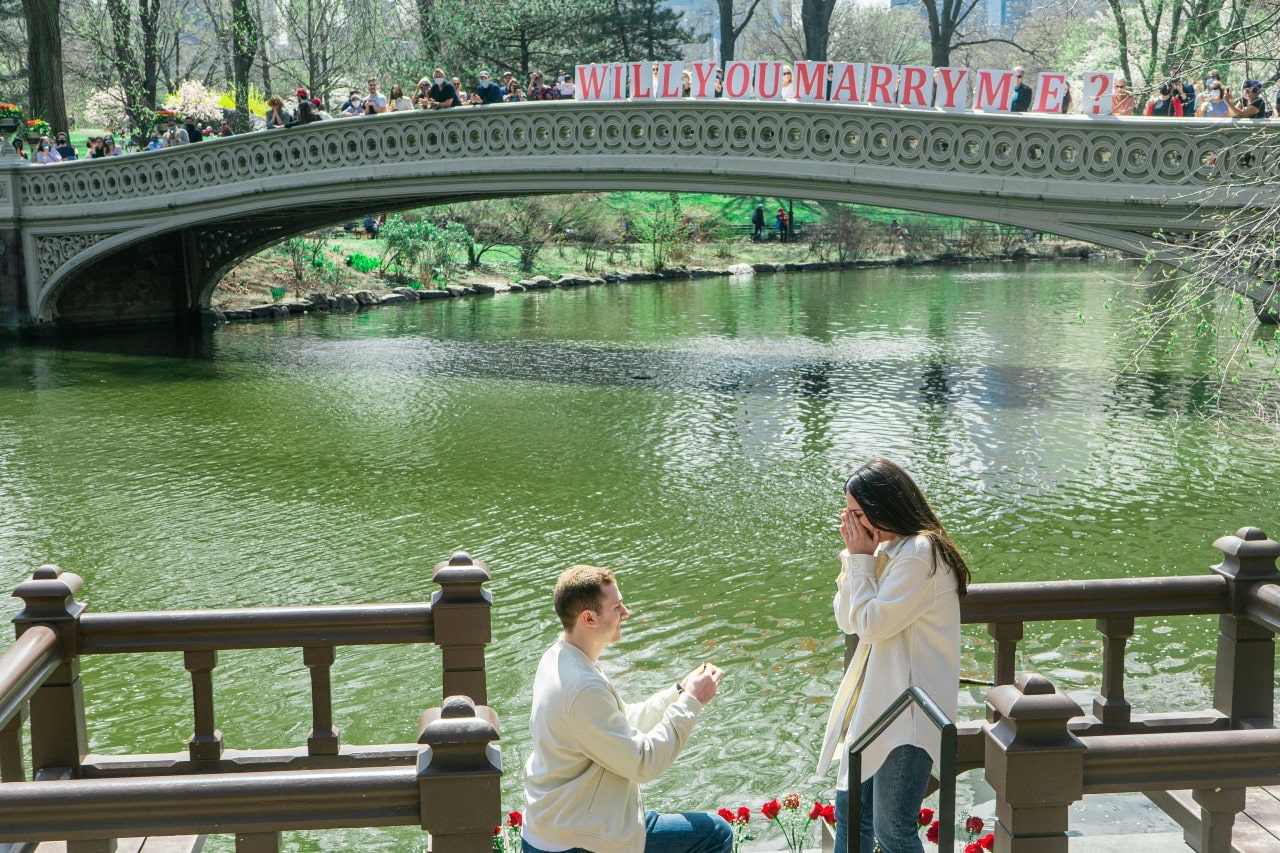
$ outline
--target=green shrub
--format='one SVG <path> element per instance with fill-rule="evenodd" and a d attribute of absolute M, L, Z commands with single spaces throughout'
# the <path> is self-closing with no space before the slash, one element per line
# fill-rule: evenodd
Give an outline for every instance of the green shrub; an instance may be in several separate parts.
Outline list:
<path fill-rule="evenodd" d="M 378 259 L 356 252 L 346 257 L 346 265 L 354 269 L 358 272 L 365 273 L 376 271 L 381 265 Z"/>

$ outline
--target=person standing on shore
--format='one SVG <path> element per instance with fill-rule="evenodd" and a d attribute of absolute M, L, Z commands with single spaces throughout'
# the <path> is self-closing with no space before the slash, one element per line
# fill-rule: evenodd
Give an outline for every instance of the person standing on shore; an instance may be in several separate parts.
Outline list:
<path fill-rule="evenodd" d="M 763 204 L 758 204 L 752 215 L 751 222 L 753 226 L 752 240 L 759 243 L 763 238 L 763 230 L 765 223 L 765 213 Z"/>
<path fill-rule="evenodd" d="M 554 606 L 564 631 L 542 658 L 535 677 L 530 725 L 533 747 L 524 772 L 525 809 L 522 833 L 523 853 L 587 850 L 596 853 L 730 853 L 733 847 L 733 830 L 720 816 L 707 813 L 662 814 L 642 809 L 639 783 L 654 780 L 674 762 L 690 736 L 700 710 L 715 697 L 723 673 L 711 663 L 702 664 L 679 681 L 639 703 L 626 704 L 599 667 L 598 660 L 606 647 L 621 641 L 621 624 L 629 615 L 612 572 L 591 566 L 575 566 L 562 573 L 555 587 Z"/>
<path fill-rule="evenodd" d="M 917 821 L 933 766 L 940 763 L 940 733 L 916 706 L 903 713 L 862 754 L 861 779 L 849 779 L 847 748 L 909 687 L 922 688 L 952 720 L 957 713 L 960 658 L 960 598 L 965 594 L 970 575 L 967 565 L 915 482 L 899 465 L 876 457 L 857 469 L 845 483 L 846 505 L 841 514 L 840 532 L 844 545 L 833 608 L 839 630 L 859 637 L 859 646 L 844 675 L 832 705 L 819 760 L 818 774 L 825 774 L 839 750 L 839 771 L 836 794 L 836 851 L 845 851 L 849 829 L 849 785 L 860 784 L 861 818 L 858 828 L 860 853 L 872 853 L 878 843 L 884 853 L 922 853 Z"/>

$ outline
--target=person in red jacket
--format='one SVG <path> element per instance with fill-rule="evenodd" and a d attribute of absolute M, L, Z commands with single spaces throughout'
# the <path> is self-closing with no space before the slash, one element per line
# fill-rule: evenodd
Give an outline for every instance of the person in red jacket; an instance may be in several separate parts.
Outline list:
<path fill-rule="evenodd" d="M 1181 99 L 1172 96 L 1171 86 L 1167 83 L 1161 83 L 1158 96 L 1147 103 L 1144 114 L 1148 116 L 1181 117 L 1183 113 Z"/>

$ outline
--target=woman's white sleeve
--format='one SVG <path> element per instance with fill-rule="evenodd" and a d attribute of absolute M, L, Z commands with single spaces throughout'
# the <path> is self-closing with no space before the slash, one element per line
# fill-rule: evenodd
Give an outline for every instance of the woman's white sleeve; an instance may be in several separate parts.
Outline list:
<path fill-rule="evenodd" d="M 873 565 L 868 571 L 861 567 L 850 576 L 850 616 L 848 633 L 856 633 L 863 642 L 876 643 L 894 635 L 910 625 L 924 614 L 934 604 L 935 592 L 932 574 L 933 568 L 927 560 L 917 556 L 907 556 L 890 560 L 880 578 L 876 578 Z"/>

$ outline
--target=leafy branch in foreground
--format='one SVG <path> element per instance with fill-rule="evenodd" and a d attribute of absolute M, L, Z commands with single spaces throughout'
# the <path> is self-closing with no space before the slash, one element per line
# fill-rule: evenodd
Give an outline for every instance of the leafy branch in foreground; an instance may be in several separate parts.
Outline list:
<path fill-rule="evenodd" d="M 1146 305 L 1131 326 L 1140 341 L 1129 366 L 1154 350 L 1168 355 L 1183 344 L 1206 349 L 1211 366 L 1206 379 L 1214 385 L 1208 402 L 1213 406 L 1247 407 L 1269 422 L 1280 424 L 1280 228 L 1280 206 L 1265 203 L 1267 198 L 1280 194 L 1280 171 L 1277 167 L 1277 131 L 1263 126 L 1247 140 L 1208 158 L 1200 167 L 1211 170 L 1236 194 L 1261 196 L 1256 204 L 1206 217 L 1218 227 L 1194 236 L 1164 235 L 1158 249 L 1148 254 L 1144 268 L 1163 263 L 1158 284 L 1148 288 Z"/>

